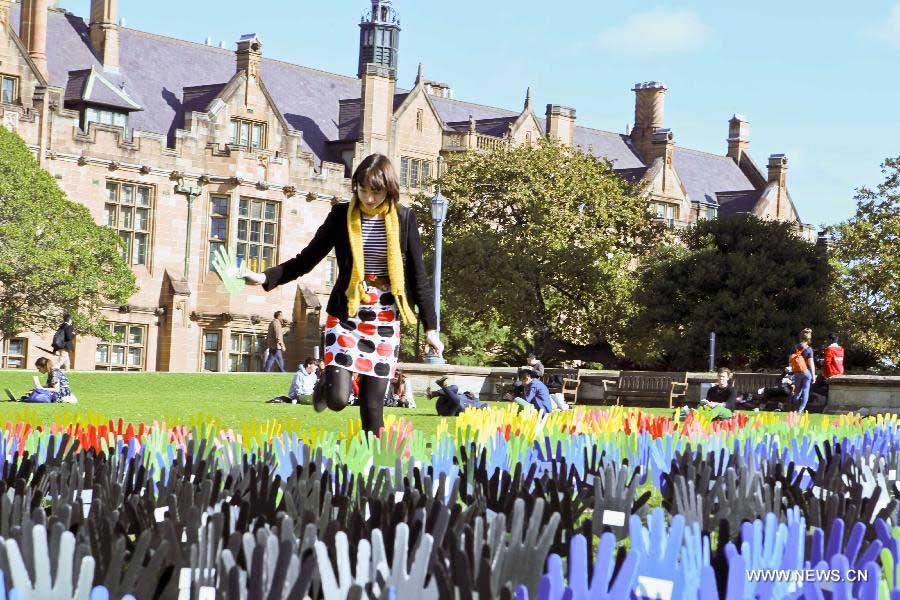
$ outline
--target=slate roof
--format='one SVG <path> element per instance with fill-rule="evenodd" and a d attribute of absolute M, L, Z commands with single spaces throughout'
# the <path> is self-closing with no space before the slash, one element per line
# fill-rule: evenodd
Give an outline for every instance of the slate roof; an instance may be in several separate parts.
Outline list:
<path fill-rule="evenodd" d="M 717 194 L 721 192 L 750 191 L 755 189 L 752 183 L 732 159 L 726 156 L 721 156 L 699 151 L 676 147 L 673 154 L 673 167 L 684 185 L 692 201 L 716 205 L 717 201 Z"/>
<path fill-rule="evenodd" d="M 64 97 L 64 102 L 78 104 L 86 102 L 129 111 L 141 110 L 140 104 L 128 92 L 125 78 L 113 74 L 103 75 L 93 68 L 69 72 Z"/>
<path fill-rule="evenodd" d="M 591 128 L 576 126 L 574 134 L 574 146 L 580 146 L 593 155 L 599 157 L 604 157 L 611 161 L 615 169 L 629 169 L 646 167 L 626 136 Z"/>
<path fill-rule="evenodd" d="M 338 136 L 336 141 L 354 141 L 359 140 L 361 107 L 361 98 L 349 98 L 340 100 L 339 101 Z M 396 111 L 404 101 L 408 95 L 408 91 L 404 90 L 394 93 L 393 109 Z"/>
<path fill-rule="evenodd" d="M 764 190 L 751 190 L 740 192 L 718 192 L 716 196 L 719 207 L 718 211 L 720 215 L 728 215 L 738 213 L 752 213 L 763 191 Z"/>
<path fill-rule="evenodd" d="M 50 84 L 65 89 L 67 100 L 74 100 L 84 88 L 85 74 L 92 68 L 117 86 L 124 83 L 126 92 L 143 109 L 131 115 L 130 126 L 136 129 L 165 135 L 173 144 L 175 130 L 183 126 L 185 112 L 204 109 L 236 71 L 234 51 L 120 27 L 120 73 L 105 72 L 91 48 L 85 19 L 53 9 L 49 12 L 47 54 Z M 356 77 L 340 75 L 263 57 L 260 74 L 273 100 L 290 126 L 303 132 L 303 148 L 313 153 L 318 161 L 336 159 L 330 153 L 329 142 L 356 140 L 359 135 L 360 80 Z M 748 207 L 753 194 L 723 194 L 727 192 L 749 192 L 765 186 L 760 173 L 753 176 L 753 182 L 727 157 L 676 147 L 673 165 L 692 200 L 712 204 L 722 201 L 727 210 Z M 431 101 L 443 121 L 453 130 L 467 130 L 470 115 L 475 118 L 478 132 L 489 135 L 503 135 L 521 112 L 432 95 Z M 639 176 L 647 167 L 626 135 L 576 125 L 573 142 L 595 155 L 610 159 L 615 169 L 629 177 Z M 10 14 L 12 27 L 18 31 L 20 4 L 12 4 Z M 98 89 L 95 101 L 113 101 L 110 90 Z M 397 88 L 394 100 L 395 109 L 402 103 L 408 91 Z"/>

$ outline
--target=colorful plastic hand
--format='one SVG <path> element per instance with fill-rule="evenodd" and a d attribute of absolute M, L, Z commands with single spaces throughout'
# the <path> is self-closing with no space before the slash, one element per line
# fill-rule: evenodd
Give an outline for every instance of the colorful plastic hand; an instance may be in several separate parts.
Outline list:
<path fill-rule="evenodd" d="M 389 568 L 381 530 L 375 529 L 372 536 L 372 564 L 387 585 L 394 589 L 398 598 L 420 598 L 426 600 L 437 600 L 439 594 L 433 577 L 426 586 L 426 582 L 433 544 L 432 536 L 426 533 L 420 539 L 416 549 L 411 569 L 408 569 L 409 541 L 409 526 L 405 523 L 399 523 L 394 533 L 394 544 L 393 559 Z"/>
<path fill-rule="evenodd" d="M 372 557 L 370 543 L 364 539 L 359 541 L 356 548 L 356 573 L 352 572 L 347 534 L 341 531 L 337 533 L 334 539 L 337 567 L 337 575 L 328 554 L 328 549 L 325 543 L 321 541 L 315 542 L 315 553 L 321 581 L 321 590 L 326 600 L 345 600 L 354 584 L 363 587 L 371 581 L 371 561 Z"/>
<path fill-rule="evenodd" d="M 672 518 L 670 528 L 666 528 L 665 513 L 662 508 L 656 507 L 649 515 L 647 521 L 648 529 L 644 528 L 639 517 L 632 515 L 629 522 L 629 537 L 631 541 L 631 549 L 638 557 L 636 592 L 638 596 L 653 598 L 658 596 L 680 598 L 680 592 L 684 586 L 683 568 L 677 563 L 684 539 L 684 516 L 676 515 Z"/>
<path fill-rule="evenodd" d="M 560 514 L 554 513 L 546 524 L 542 526 L 544 503 L 542 499 L 536 499 L 526 530 L 525 525 L 525 502 L 520 497 L 514 504 L 509 538 L 493 548 L 494 553 L 492 557 L 493 585 L 495 593 L 508 586 L 513 589 L 520 584 L 526 586 L 531 594 L 536 594 L 547 556 L 560 520 Z"/>
<path fill-rule="evenodd" d="M 214 252 L 212 262 L 214 269 L 222 281 L 229 294 L 238 294 L 243 288 L 245 284 L 243 273 L 245 272 L 242 266 L 238 264 L 235 258 L 231 257 L 225 248 L 220 246 L 216 252 Z"/>
<path fill-rule="evenodd" d="M 14 539 L 6 539 L 4 543 L 10 567 L 13 586 L 18 600 L 89 600 L 95 564 L 93 557 L 89 556 L 82 557 L 79 564 L 74 564 L 75 554 L 75 536 L 69 531 L 63 532 L 58 542 L 59 546 L 52 555 L 56 560 L 56 567 L 51 570 L 51 553 L 48 544 L 47 533 L 44 525 L 35 525 L 31 530 L 32 543 L 29 548 L 32 554 L 29 558 L 29 563 L 33 566 L 34 580 L 30 577 L 18 545 Z M 77 570 L 77 584 L 73 587 L 73 568 Z M 50 574 L 55 572 L 55 578 Z"/>
<path fill-rule="evenodd" d="M 639 511 L 645 504 L 651 495 L 648 491 L 638 499 L 635 498 L 639 478 L 633 475 L 629 476 L 630 469 L 624 465 L 618 468 L 611 465 L 606 465 L 601 473 L 594 476 L 594 498 L 593 531 L 595 535 L 599 535 L 608 528 L 616 537 L 623 537 L 626 533 L 627 522 L 631 514 Z"/>

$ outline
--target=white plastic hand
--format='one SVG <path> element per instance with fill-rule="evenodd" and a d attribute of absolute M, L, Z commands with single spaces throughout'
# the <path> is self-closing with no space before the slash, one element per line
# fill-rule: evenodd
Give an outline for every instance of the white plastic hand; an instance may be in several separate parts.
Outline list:
<path fill-rule="evenodd" d="M 5 544 L 14 587 L 20 600 L 89 600 L 95 565 L 93 557 L 83 556 L 79 569 L 77 587 L 72 589 L 72 577 L 75 546 L 75 537 L 70 531 L 63 532 L 57 557 L 56 580 L 52 581 L 50 559 L 46 528 L 42 525 L 37 525 L 32 529 L 35 581 L 31 581 L 18 545 L 14 539 L 6 539 Z"/>

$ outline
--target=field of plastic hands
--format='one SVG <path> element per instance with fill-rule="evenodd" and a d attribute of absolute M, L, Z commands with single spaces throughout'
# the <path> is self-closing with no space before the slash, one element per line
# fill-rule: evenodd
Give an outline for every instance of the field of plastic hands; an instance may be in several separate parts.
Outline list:
<path fill-rule="evenodd" d="M 566 599 L 652 597 L 669 598 L 899 598 L 900 542 L 897 477 L 900 468 L 900 419 L 849 415 L 831 418 L 739 414 L 726 423 L 690 417 L 683 423 L 631 409 L 575 410 L 542 418 L 509 408 L 466 412 L 432 436 L 417 435 L 408 421 L 390 417 L 380 440 L 355 431 L 298 433 L 275 423 L 251 422 L 236 430 L 220 430 L 208 424 L 70 422 L 34 427 L 38 415 L 24 411 L 19 422 L 7 422 L 0 445 L 0 598 L 422 598 L 517 598 Z M 817 569 L 806 581 L 755 582 L 749 573 L 758 569 Z"/>

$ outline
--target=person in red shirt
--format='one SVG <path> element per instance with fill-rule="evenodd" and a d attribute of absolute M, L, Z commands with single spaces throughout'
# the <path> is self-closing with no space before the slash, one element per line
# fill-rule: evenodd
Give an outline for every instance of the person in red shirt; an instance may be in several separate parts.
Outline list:
<path fill-rule="evenodd" d="M 839 345 L 839 336 L 835 333 L 829 333 L 829 340 L 830 344 L 824 349 L 823 373 L 826 379 L 836 375 L 844 374 L 844 348 Z"/>

